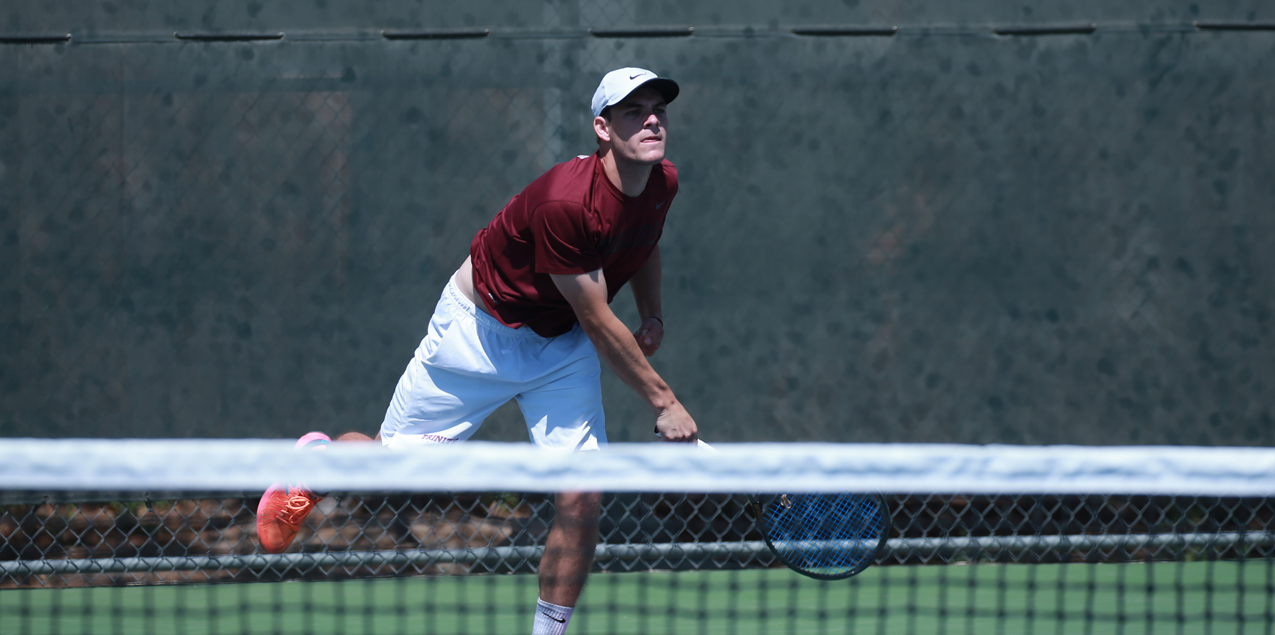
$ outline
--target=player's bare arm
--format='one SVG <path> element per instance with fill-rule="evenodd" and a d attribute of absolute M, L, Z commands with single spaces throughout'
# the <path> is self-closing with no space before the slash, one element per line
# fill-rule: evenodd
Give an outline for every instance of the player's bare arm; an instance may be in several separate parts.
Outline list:
<path fill-rule="evenodd" d="M 620 378 L 651 405 L 656 414 L 656 430 L 666 441 L 695 442 L 698 438 L 696 424 L 669 387 L 647 361 L 633 335 L 612 311 L 607 303 L 607 289 L 602 270 L 581 274 L 551 275 L 554 283 L 573 309 L 579 322 L 600 355 Z"/>
<path fill-rule="evenodd" d="M 659 249 L 658 245 L 643 265 L 631 279 L 629 283 L 641 321 L 640 326 L 634 334 L 634 338 L 643 354 L 650 358 L 659 348 L 664 334 L 664 328 L 661 299 L 661 278 L 662 274 Z"/>

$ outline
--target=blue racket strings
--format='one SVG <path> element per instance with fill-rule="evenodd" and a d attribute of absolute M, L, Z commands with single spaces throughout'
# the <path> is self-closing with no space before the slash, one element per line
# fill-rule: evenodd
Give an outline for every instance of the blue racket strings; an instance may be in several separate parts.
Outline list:
<path fill-rule="evenodd" d="M 794 568 L 821 577 L 839 577 L 856 572 L 872 563 L 888 523 L 878 497 L 852 494 L 788 494 L 769 497 L 763 507 L 763 527 L 772 548 L 785 563 Z"/>

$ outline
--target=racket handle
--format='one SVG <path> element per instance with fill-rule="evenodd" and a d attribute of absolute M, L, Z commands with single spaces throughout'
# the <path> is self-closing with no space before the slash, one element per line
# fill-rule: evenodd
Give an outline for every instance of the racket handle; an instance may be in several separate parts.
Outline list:
<path fill-rule="evenodd" d="M 713 451 L 713 452 L 717 452 L 717 450 L 709 444 L 701 439 L 697 439 L 697 446 L 702 449 Z M 663 438 L 659 431 L 654 434 L 659 438 Z"/>

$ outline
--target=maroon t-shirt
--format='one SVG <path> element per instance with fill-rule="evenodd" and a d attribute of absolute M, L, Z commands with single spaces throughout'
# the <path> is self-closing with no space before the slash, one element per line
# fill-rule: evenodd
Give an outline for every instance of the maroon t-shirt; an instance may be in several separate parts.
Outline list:
<path fill-rule="evenodd" d="M 608 303 L 649 258 L 661 236 L 666 213 L 677 191 L 677 170 L 668 160 L 653 168 L 644 192 L 636 198 L 626 196 L 608 180 L 596 153 L 556 165 L 514 197 L 473 240 L 470 249 L 476 293 L 500 322 L 515 329 L 526 325 L 541 336 L 552 337 L 569 332 L 577 320 L 573 310 L 552 281 L 550 274 L 580 274 L 602 269 L 607 285 Z"/>

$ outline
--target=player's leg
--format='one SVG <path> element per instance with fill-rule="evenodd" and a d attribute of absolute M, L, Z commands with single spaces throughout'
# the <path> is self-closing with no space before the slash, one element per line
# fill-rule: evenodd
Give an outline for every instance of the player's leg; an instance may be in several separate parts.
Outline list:
<path fill-rule="evenodd" d="M 310 490 L 298 482 L 273 484 L 263 495 L 257 508 L 257 530 L 259 542 L 264 550 L 270 553 L 281 553 L 292 543 L 305 519 L 323 495 Z M 357 442 L 380 441 L 380 433 L 374 438 L 354 431 L 342 434 L 333 440 L 321 432 L 310 432 L 300 438 L 294 447 L 301 450 L 323 450 L 332 442 Z"/>
<path fill-rule="evenodd" d="M 539 573 L 539 600 L 534 635 L 551 634 L 565 630 L 566 625 L 583 589 L 592 565 L 597 542 L 600 493 L 558 493 L 555 497 L 555 514 L 553 524 L 547 539 Z"/>
<path fill-rule="evenodd" d="M 355 431 L 351 431 L 342 434 L 335 439 L 336 442 L 359 442 L 380 441 L 381 437 L 379 430 L 375 437 L 370 437 L 365 434 Z"/>
<path fill-rule="evenodd" d="M 466 305 L 450 281 L 432 316 L 427 333 L 397 384 L 379 433 L 374 438 L 358 432 L 348 432 L 338 437 L 338 441 L 358 442 L 377 441 L 392 448 L 463 441 L 474 433 L 483 420 L 518 392 L 519 387 L 499 380 L 481 352 L 481 329 L 475 322 L 473 304 Z M 298 484 L 278 484 L 269 489 L 258 509 L 257 526 L 261 546 L 268 552 L 281 553 L 293 542 L 306 517 L 321 498 Z M 310 433 L 302 439 L 321 439 L 325 445 L 330 439 L 321 433 Z"/>
<path fill-rule="evenodd" d="M 387 426 L 396 431 L 391 443 L 384 443 L 392 449 L 459 441 L 469 437 L 486 418 L 513 396 L 508 392 L 500 393 L 500 383 L 466 381 L 448 378 L 450 371 L 421 367 L 415 358 L 406 371 L 387 413 L 383 429 Z M 293 542 L 306 518 L 324 495 L 315 493 L 297 482 L 270 486 L 258 506 L 257 525 L 259 541 L 263 549 L 270 553 L 281 553 Z M 305 450 L 325 449 L 330 441 L 324 433 L 312 432 L 302 437 L 295 447 Z M 347 432 L 337 437 L 336 442 L 384 442 L 380 432 L 374 438 L 358 432 Z M 442 393 L 435 380 L 442 381 L 459 394 Z M 473 383 L 472 390 L 465 391 L 459 387 L 466 383 Z M 414 405 L 405 409 L 395 408 L 394 403 Z"/>
<path fill-rule="evenodd" d="M 600 365 L 593 346 L 578 327 L 573 332 L 555 339 L 554 345 L 571 348 L 570 354 L 563 357 L 561 364 L 536 385 L 519 394 L 517 400 L 527 422 L 531 440 L 541 447 L 583 450 L 596 450 L 606 445 L 605 420 L 601 400 Z M 539 582 L 540 590 L 533 635 L 558 635 L 564 632 L 591 569 L 597 541 L 600 493 L 558 493 L 555 499 L 555 518 L 547 540 L 540 567 Z"/>

